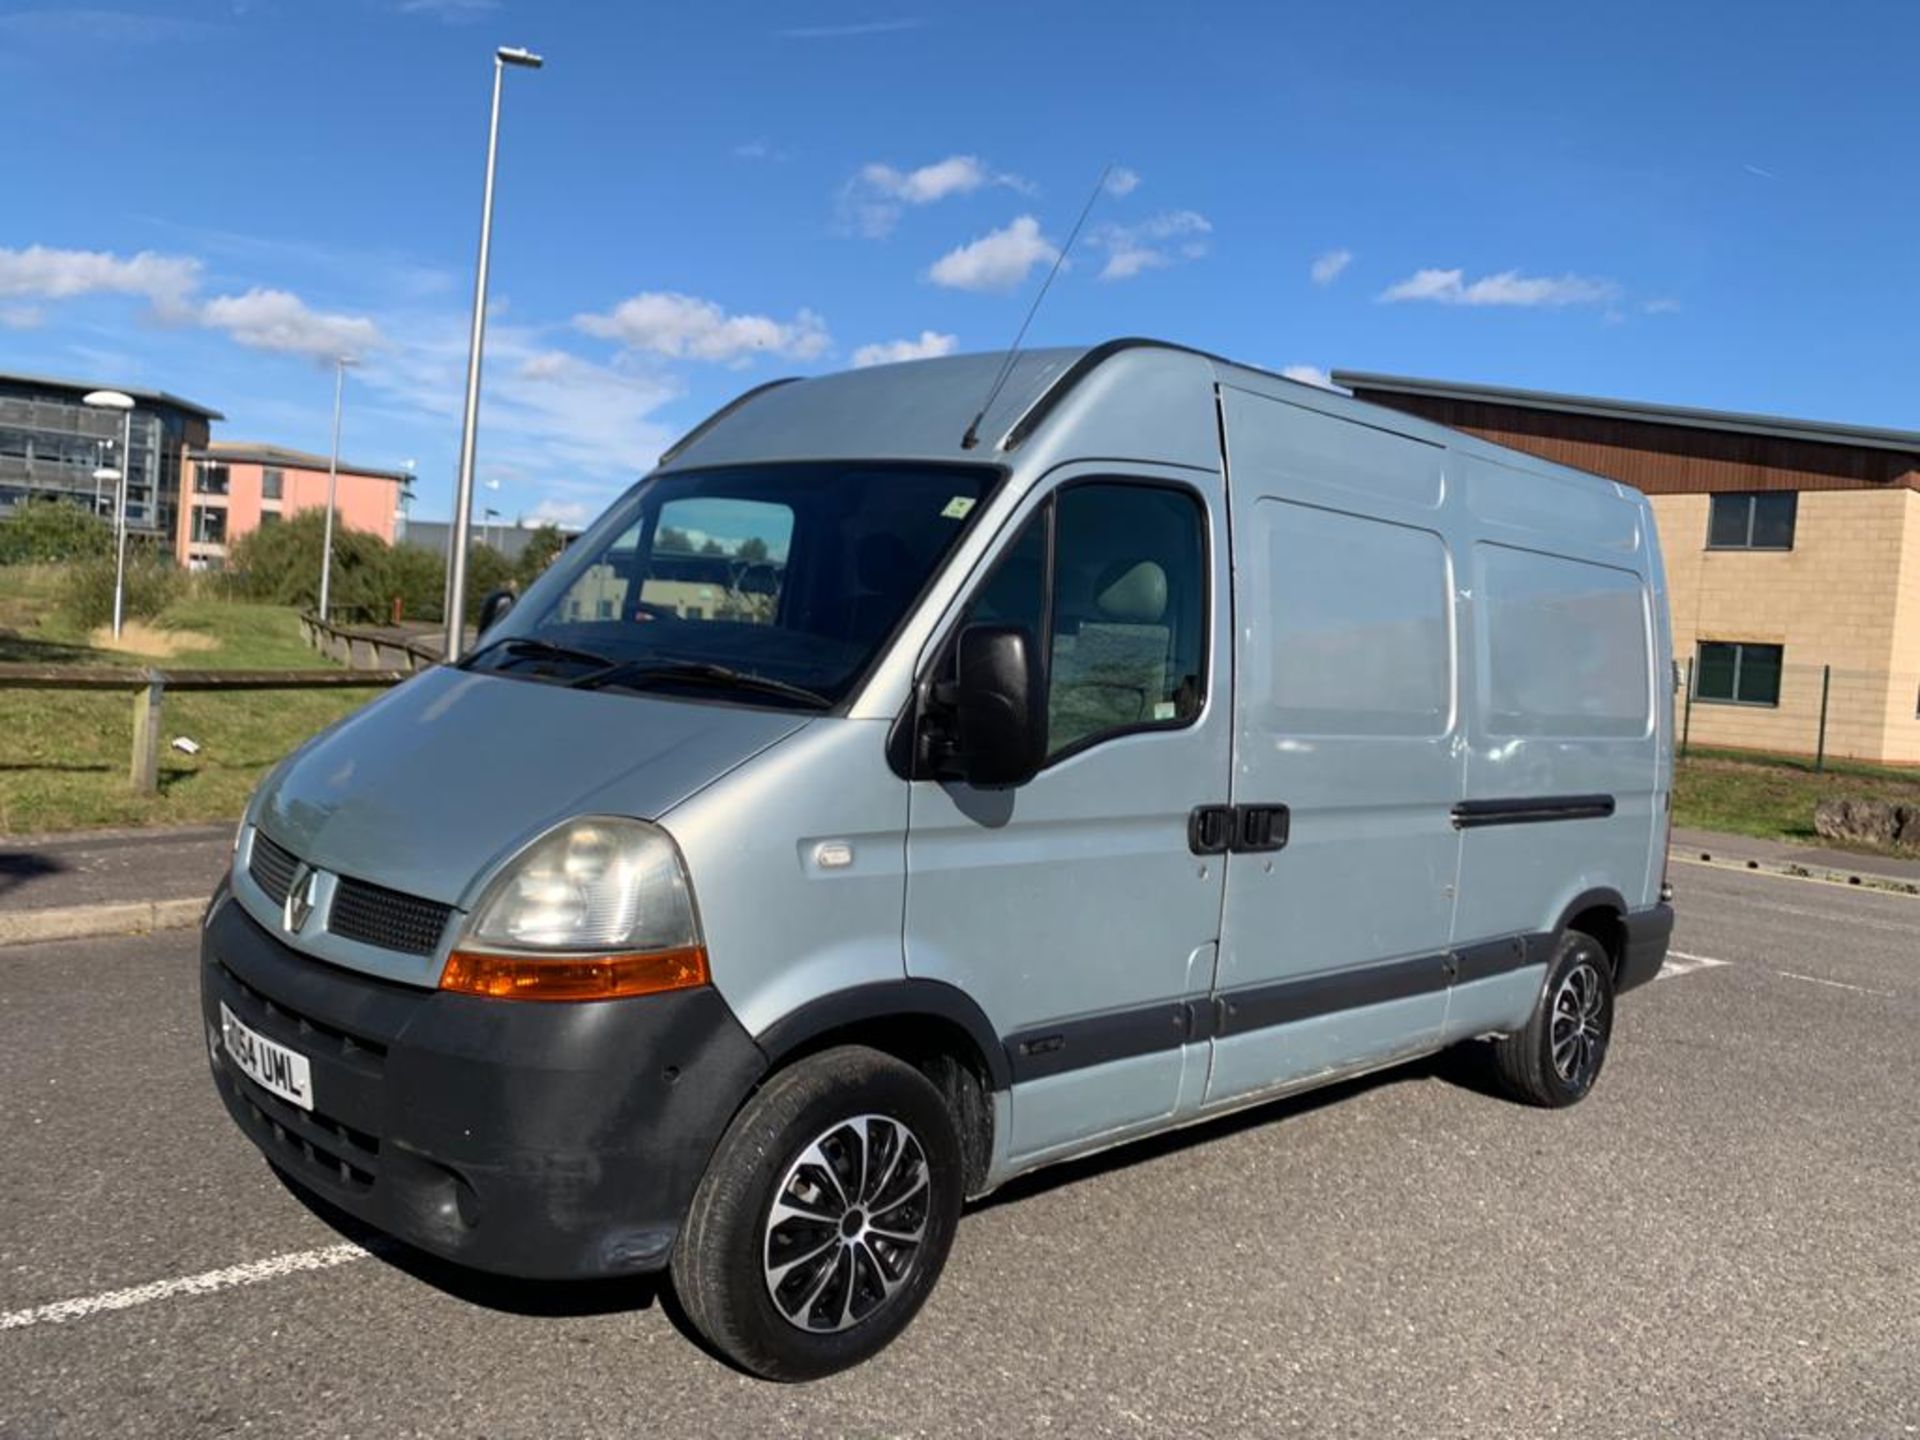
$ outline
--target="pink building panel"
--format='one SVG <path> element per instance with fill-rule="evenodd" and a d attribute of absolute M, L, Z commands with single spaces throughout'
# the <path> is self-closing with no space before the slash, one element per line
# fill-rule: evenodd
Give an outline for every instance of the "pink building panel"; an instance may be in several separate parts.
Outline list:
<path fill-rule="evenodd" d="M 222 443 L 188 456 L 175 554 L 183 565 L 222 568 L 233 544 L 274 515 L 283 518 L 326 505 L 329 481 L 326 459 L 277 447 Z M 341 463 L 335 496 L 336 525 L 375 534 L 389 544 L 393 542 L 400 494 L 407 477 L 404 473 Z M 269 473 L 279 475 L 278 496 L 266 494 Z"/>

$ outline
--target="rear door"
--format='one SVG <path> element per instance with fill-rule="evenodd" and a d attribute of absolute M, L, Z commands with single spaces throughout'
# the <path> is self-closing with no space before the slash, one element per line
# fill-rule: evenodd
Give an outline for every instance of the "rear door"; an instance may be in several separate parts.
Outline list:
<path fill-rule="evenodd" d="M 1440 1033 L 1452 965 L 1448 951 L 1460 840 L 1449 813 L 1462 794 L 1464 753 L 1459 717 L 1454 559 L 1448 535 L 1444 449 L 1414 438 L 1229 387 L 1223 391 L 1234 534 L 1237 684 L 1232 799 L 1239 808 L 1287 806 L 1290 834 L 1284 849 L 1233 854 L 1229 862 L 1217 983 L 1216 1042 L 1206 1100 L 1210 1106 L 1297 1080 L 1430 1048 Z"/>
<path fill-rule="evenodd" d="M 1638 503 L 1606 483 L 1510 467 L 1482 457 L 1461 456 L 1454 463 L 1476 530 L 1469 557 L 1475 684 L 1461 815 L 1463 854 L 1455 932 L 1464 967 L 1447 1026 L 1457 1036 L 1499 1027 L 1524 1016 L 1538 988 L 1545 952 L 1535 944 L 1518 970 L 1496 963 L 1504 936 L 1546 936 L 1574 909 L 1597 902 L 1632 909 L 1649 903 L 1650 839 L 1664 833 L 1655 712 L 1656 621 L 1650 544 Z"/>

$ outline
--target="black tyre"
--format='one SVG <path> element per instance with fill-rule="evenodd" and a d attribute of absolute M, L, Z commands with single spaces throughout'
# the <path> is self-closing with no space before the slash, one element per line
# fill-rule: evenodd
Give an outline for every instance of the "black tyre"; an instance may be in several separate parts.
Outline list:
<path fill-rule="evenodd" d="M 820 1377 L 857 1364 L 881 1350 L 906 1328 L 930 1293 L 950 1250 L 963 1199 L 964 1171 L 956 1124 L 940 1091 L 915 1069 L 872 1048 L 843 1046 L 806 1058 L 773 1077 L 747 1104 L 722 1138 L 694 1198 L 672 1259 L 672 1280 L 685 1314 L 715 1348 L 744 1369 L 766 1378 L 792 1381 Z"/>
<path fill-rule="evenodd" d="M 1590 1092 L 1603 1067 L 1611 1038 L 1615 1000 L 1612 964 L 1601 944 L 1584 933 L 1570 930 L 1560 942 L 1532 1016 L 1522 1031 L 1494 1042 L 1494 1060 L 1503 1085 L 1517 1100 L 1545 1107 L 1564 1107 L 1576 1103 Z"/>

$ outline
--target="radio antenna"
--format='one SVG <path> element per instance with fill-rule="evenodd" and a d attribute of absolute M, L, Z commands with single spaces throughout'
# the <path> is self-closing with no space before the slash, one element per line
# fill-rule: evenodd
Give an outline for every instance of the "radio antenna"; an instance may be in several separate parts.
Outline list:
<path fill-rule="evenodd" d="M 1106 184 L 1113 167 L 1111 162 L 1104 166 L 1073 227 L 1027 312 L 997 371 L 983 403 L 962 437 L 960 448 L 970 450 L 978 445 L 980 428 L 1016 365 L 1021 343 Z"/>

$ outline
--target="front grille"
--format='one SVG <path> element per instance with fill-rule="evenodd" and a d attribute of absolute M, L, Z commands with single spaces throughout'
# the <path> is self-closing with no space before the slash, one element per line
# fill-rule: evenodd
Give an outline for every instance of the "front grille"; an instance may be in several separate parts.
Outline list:
<path fill-rule="evenodd" d="M 357 1194 L 371 1189 L 378 1177 L 381 1142 L 378 1135 L 334 1119 L 322 1110 L 305 1111 L 265 1091 L 229 1065 L 220 1070 L 242 1104 L 243 1118 L 272 1160 L 303 1177 Z M 377 1082 L 382 1078 L 387 1050 L 383 1043 L 321 1022 L 268 997 L 222 963 L 218 972 L 231 988 L 228 1000 L 245 1024 L 293 1048 L 323 1067 L 330 1061 Z M 323 1068 L 315 1075 L 318 1104 L 325 1105 L 329 1070 Z"/>
<path fill-rule="evenodd" d="M 251 878 L 274 903 L 281 904 L 286 900 L 298 862 L 297 858 L 256 829 L 253 838 L 248 868 Z"/>
<path fill-rule="evenodd" d="M 408 954 L 430 955 L 437 949 L 452 907 L 377 886 L 361 880 L 342 877 L 338 884 L 327 923 L 329 932 L 336 936 Z"/>
<path fill-rule="evenodd" d="M 246 1000 L 251 1013 L 243 1013 L 241 1018 L 259 1029 L 261 1019 L 291 1027 L 294 1035 L 286 1042 L 310 1056 L 321 1052 L 377 1080 L 383 1069 L 387 1047 L 381 1042 L 343 1030 L 307 1016 L 267 997 L 223 964 L 220 971 Z"/>
<path fill-rule="evenodd" d="M 316 1113 L 305 1112 L 250 1083 L 235 1070 L 230 1073 L 248 1120 L 269 1156 L 300 1174 L 362 1194 L 372 1188 L 376 1180 L 379 1157 L 379 1139 Z"/>

